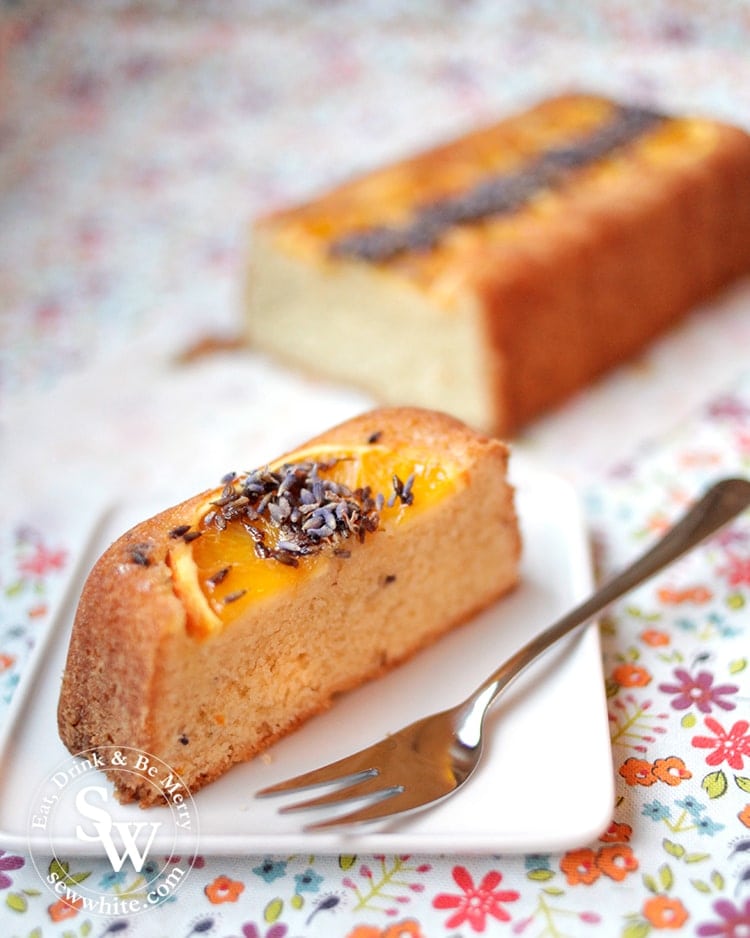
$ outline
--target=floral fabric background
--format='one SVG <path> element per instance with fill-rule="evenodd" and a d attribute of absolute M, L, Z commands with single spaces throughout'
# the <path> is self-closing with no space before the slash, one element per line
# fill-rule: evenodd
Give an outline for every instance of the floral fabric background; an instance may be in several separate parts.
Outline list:
<path fill-rule="evenodd" d="M 679 111 L 700 110 L 750 127 L 750 10 L 746 3 L 627 3 L 433 4 L 327 3 L 6 3 L 0 9 L 0 478 L 0 720 L 62 594 L 99 508 L 114 496 L 165 492 L 176 502 L 238 462 L 257 463 L 366 405 L 364 398 L 285 371 L 231 342 L 238 332 L 247 225 L 253 215 L 357 171 L 488 120 L 562 87 L 579 86 Z M 611 825 L 598 839 L 557 854 L 522 856 L 296 856 L 197 857 L 189 878 L 169 902 L 140 916 L 101 918 L 50 894 L 24 852 L 0 848 L 0 935 L 244 936 L 251 938 L 464 938 L 474 935 L 746 936 L 750 927 L 750 518 L 746 515 L 701 549 L 614 607 L 601 623 L 617 799 Z M 709 482 L 722 475 L 750 475 L 750 292 L 741 283 L 637 360 L 531 428 L 513 444 L 571 479 L 581 494 L 601 575 L 616 570 L 656 537 Z M 115 874 L 106 862 L 71 856 L 56 872 L 72 884 L 91 878 L 115 898 L 144 895 L 149 875 Z M 574 772 L 585 787 L 587 767 L 576 760 L 575 727 L 570 726 L 571 758 L 550 768 L 549 798 L 555 799 L 555 773 Z M 221 340 L 214 355 L 189 354 L 205 337 Z"/>

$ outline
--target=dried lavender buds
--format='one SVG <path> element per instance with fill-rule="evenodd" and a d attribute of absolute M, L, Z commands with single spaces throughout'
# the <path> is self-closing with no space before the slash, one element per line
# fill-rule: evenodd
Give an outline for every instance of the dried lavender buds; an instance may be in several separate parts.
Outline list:
<path fill-rule="evenodd" d="M 129 546 L 129 555 L 132 562 L 141 566 L 151 566 L 151 556 L 152 544 L 143 542 Z"/>
<path fill-rule="evenodd" d="M 466 190 L 414 208 L 411 217 L 401 225 L 376 225 L 344 234 L 329 245 L 332 257 L 348 257 L 374 263 L 385 262 L 407 252 L 421 252 L 433 249 L 450 229 L 458 225 L 477 223 L 495 216 L 512 214 L 520 210 L 542 191 L 560 187 L 568 180 L 571 172 L 590 165 L 631 143 L 666 119 L 663 114 L 636 106 L 619 105 L 614 111 L 610 119 L 587 134 L 542 152 L 515 171 L 485 178 Z"/>
<path fill-rule="evenodd" d="M 217 586 L 223 581 L 230 571 L 230 567 L 227 566 L 222 568 L 208 578 L 207 583 L 213 587 Z"/>
<path fill-rule="evenodd" d="M 298 566 L 300 557 L 319 552 L 326 544 L 334 545 L 333 555 L 346 558 L 351 553 L 339 543 L 353 536 L 362 542 L 366 535 L 377 530 L 380 524 L 380 514 L 386 502 L 384 494 L 373 495 L 370 485 L 354 489 L 321 475 L 347 456 L 323 462 L 307 461 L 285 464 L 276 470 L 264 467 L 244 475 L 228 474 L 222 478 L 223 488 L 202 521 L 204 526 L 224 530 L 231 521 L 241 522 L 251 539 L 255 554 L 262 559 L 272 559 L 289 566 Z M 389 508 L 399 499 L 403 505 L 413 504 L 414 473 L 404 482 L 393 475 L 393 491 L 388 501 Z M 269 526 L 273 527 L 277 535 L 271 544 L 266 540 Z M 180 530 L 181 537 L 186 541 L 197 532 Z"/>
<path fill-rule="evenodd" d="M 413 498 L 412 489 L 415 478 L 415 474 L 411 473 L 406 482 L 402 482 L 398 475 L 394 474 L 392 480 L 393 493 L 390 497 L 387 503 L 388 507 L 392 507 L 398 499 L 405 505 L 409 505 L 413 503 Z"/>
<path fill-rule="evenodd" d="M 246 594 L 247 590 L 243 589 L 239 589 L 230 593 L 224 597 L 224 603 L 227 604 L 235 602 L 241 598 Z"/>

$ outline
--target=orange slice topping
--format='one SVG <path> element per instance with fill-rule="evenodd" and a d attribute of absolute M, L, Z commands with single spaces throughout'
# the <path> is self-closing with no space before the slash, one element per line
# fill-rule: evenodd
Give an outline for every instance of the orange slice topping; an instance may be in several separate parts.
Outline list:
<path fill-rule="evenodd" d="M 176 541 L 169 554 L 175 590 L 186 608 L 188 633 L 203 638 L 225 627 L 251 605 L 295 584 L 302 577 L 314 576 L 324 562 L 343 562 L 368 538 L 382 530 L 412 521 L 427 507 L 453 490 L 459 477 L 458 466 L 438 460 L 432 452 L 417 448 L 391 449 L 377 443 L 365 445 L 330 444 L 304 448 L 278 462 L 246 474 L 226 477 L 224 486 L 213 491 L 191 520 L 189 530 Z"/>

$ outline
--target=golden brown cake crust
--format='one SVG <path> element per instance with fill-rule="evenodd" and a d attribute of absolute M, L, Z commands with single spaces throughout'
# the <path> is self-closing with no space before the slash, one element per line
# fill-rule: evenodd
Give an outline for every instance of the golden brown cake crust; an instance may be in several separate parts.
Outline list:
<path fill-rule="evenodd" d="M 195 717 L 186 718 L 185 728 L 192 744 L 189 750 L 180 746 L 180 710 L 196 674 L 206 673 L 219 654 L 251 656 L 257 668 L 278 667 L 278 661 L 265 662 L 263 645 L 253 645 L 252 636 L 243 638 L 242 650 L 231 650 L 231 625 L 214 640 L 204 641 L 188 634 L 186 610 L 175 592 L 168 557 L 175 540 L 174 531 L 190 522 L 215 489 L 200 494 L 137 525 L 111 545 L 94 566 L 83 589 L 74 624 L 58 707 L 59 734 L 73 754 L 110 745 L 128 746 L 160 757 L 184 776 L 193 792 L 222 773 L 234 763 L 248 758 L 330 704 L 332 695 L 386 671 L 417 650 L 408 643 L 385 651 L 387 645 L 347 683 L 345 678 L 330 692 L 299 702 L 298 710 L 285 725 L 267 725 L 251 743 L 234 742 L 204 759 L 198 750 L 202 732 L 210 745 L 231 728 L 222 726 L 221 690 L 216 688 L 214 713 L 201 710 L 202 727 L 197 727 Z M 475 433 L 452 417 L 415 408 L 386 408 L 364 414 L 312 439 L 305 447 L 331 443 L 362 444 L 375 440 L 388 447 L 422 446 L 464 466 L 469 476 L 476 470 L 497 479 L 498 491 L 503 487 L 508 454 L 504 444 Z M 465 603 L 459 615 L 435 624 L 434 635 L 421 637 L 417 647 L 467 618 L 515 584 L 520 543 L 512 502 L 506 494 L 488 509 L 488 526 L 505 526 L 502 534 L 507 550 L 509 571 L 498 570 L 498 583 L 477 593 L 476 603 Z M 113 779 L 121 799 L 149 803 L 150 791 L 119 777 Z M 389 562 L 394 566 L 397 547 L 381 540 L 380 553 L 392 552 Z M 334 569 L 329 582 L 336 587 L 340 578 Z M 307 603 L 319 601 L 312 586 Z M 393 602 L 405 601 L 394 586 Z M 233 678 L 227 674 L 228 694 Z M 349 598 L 355 609 L 359 598 Z M 361 563 L 355 556 L 347 564 Z"/>
<path fill-rule="evenodd" d="M 311 439 L 307 445 L 313 446 L 318 443 L 330 443 L 358 441 L 366 443 L 377 433 L 377 442 L 396 448 L 408 445 L 433 449 L 439 452 L 447 451 L 461 462 L 470 463 L 488 448 L 493 448 L 507 456 L 507 446 L 498 440 L 472 430 L 458 419 L 444 413 L 416 407 L 395 407 L 378 409 L 364 413 L 333 428 Z"/>
<path fill-rule="evenodd" d="M 296 365 L 359 384 L 384 403 L 416 402 L 448 410 L 487 432 L 506 437 L 635 353 L 737 277 L 750 272 L 750 135 L 741 129 L 700 117 L 662 117 L 627 144 L 599 160 L 577 167 L 552 188 L 541 187 L 520 209 L 449 226 L 437 240 L 373 259 L 331 250 L 334 245 L 358 232 L 408 226 L 425 206 L 470 190 L 484 179 L 510 174 L 548 150 L 564 147 L 616 118 L 618 104 L 598 96 L 570 94 L 552 98 L 503 121 L 340 185 L 310 202 L 258 219 L 254 229 L 259 258 L 248 280 L 248 336 L 255 345 Z M 335 283 L 345 286 L 339 325 L 357 321 L 376 362 L 366 373 L 319 351 L 311 335 L 338 300 Z M 402 297 L 405 308 L 422 311 L 404 326 L 403 343 L 415 349 L 399 366 L 389 345 L 389 310 Z M 447 392 L 456 338 L 446 330 L 463 317 L 473 338 L 460 355 L 474 355 L 460 381 Z M 297 337 L 293 346 L 280 342 L 271 325 L 288 314 L 287 328 Z M 357 303 L 355 296 L 378 292 L 380 305 Z M 446 342 L 427 346 L 423 336 L 446 331 Z M 382 341 L 373 338 L 372 317 L 383 318 Z M 295 295 L 288 286 L 302 269 L 307 271 Z M 462 391 L 472 382 L 477 387 L 469 399 Z M 311 305 L 320 286 L 321 306 Z M 445 362 L 435 363 L 445 349 Z"/>
<path fill-rule="evenodd" d="M 73 639 L 70 644 L 58 710 L 58 726 L 61 737 L 72 753 L 128 740 L 135 749 L 148 743 L 148 717 L 153 705 L 153 680 L 156 669 L 161 636 L 183 632 L 186 625 L 185 612 L 173 589 L 171 571 L 165 562 L 170 543 L 169 533 L 202 504 L 207 492 L 139 524 L 119 538 L 96 562 L 85 584 L 76 613 Z"/>

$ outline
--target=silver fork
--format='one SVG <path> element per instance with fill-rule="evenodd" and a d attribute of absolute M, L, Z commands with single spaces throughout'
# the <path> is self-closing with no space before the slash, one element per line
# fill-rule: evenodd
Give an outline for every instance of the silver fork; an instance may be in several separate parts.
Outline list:
<path fill-rule="evenodd" d="M 589 622 L 597 613 L 688 552 L 750 505 L 750 481 L 733 477 L 714 484 L 668 533 L 640 558 L 602 586 L 599 590 L 513 654 L 462 703 L 421 719 L 357 753 L 258 791 L 256 797 L 293 793 L 322 785 L 335 786 L 331 792 L 281 808 L 281 813 L 365 803 L 349 812 L 307 825 L 304 830 L 313 831 L 358 823 L 380 821 L 428 806 L 456 792 L 469 779 L 481 758 L 483 721 L 487 711 L 509 684 L 536 658 L 563 637 Z"/>

